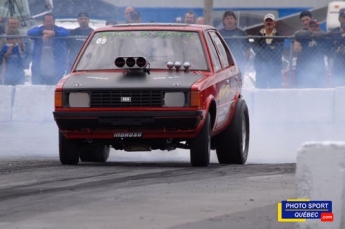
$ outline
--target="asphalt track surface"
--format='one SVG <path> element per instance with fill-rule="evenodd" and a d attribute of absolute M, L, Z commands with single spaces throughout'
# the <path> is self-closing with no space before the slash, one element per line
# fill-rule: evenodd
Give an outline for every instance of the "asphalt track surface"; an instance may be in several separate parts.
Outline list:
<path fill-rule="evenodd" d="M 260 163 L 253 160 L 245 165 L 218 165 L 213 151 L 210 167 L 204 168 L 194 168 L 190 166 L 188 154 L 184 151 L 166 153 L 160 152 L 151 152 L 143 154 L 122 153 L 112 150 L 108 163 L 81 163 L 76 166 L 64 166 L 59 163 L 57 152 L 57 134 L 55 124 L 1 123 L 0 137 L 0 228 L 36 229 L 41 228 L 142 228 L 174 228 L 179 229 L 190 228 L 207 229 L 212 228 L 269 229 L 292 228 L 292 224 L 277 223 L 277 203 L 288 198 L 295 197 L 294 185 L 295 163 Z"/>
<path fill-rule="evenodd" d="M 22 160 L 3 160 L 0 164 L 0 228 L 182 228 L 288 228 L 287 225 L 277 223 L 276 203 L 280 201 L 294 196 L 294 164 L 251 164 L 243 166 L 235 165 L 227 166 L 212 164 L 206 168 L 191 168 L 189 163 L 173 162 L 111 162 L 99 164 L 89 163 L 83 163 L 77 166 L 61 166 L 57 160 L 51 159 L 32 159 L 26 158 Z"/>

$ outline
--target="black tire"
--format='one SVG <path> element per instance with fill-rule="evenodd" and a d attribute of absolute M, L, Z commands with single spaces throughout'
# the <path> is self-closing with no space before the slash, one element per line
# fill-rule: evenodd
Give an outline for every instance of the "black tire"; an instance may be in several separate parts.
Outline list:
<path fill-rule="evenodd" d="M 235 113 L 231 122 L 229 126 L 222 132 L 216 137 L 216 151 L 218 160 L 220 164 L 244 164 L 248 157 L 249 146 L 250 132 L 250 127 L 248 109 L 246 103 L 243 99 L 239 99 L 236 108 Z"/>
<path fill-rule="evenodd" d="M 190 145 L 190 161 L 192 166 L 197 167 L 205 167 L 209 165 L 210 159 L 210 155 L 211 135 L 210 137 L 211 125 L 210 115 L 208 112 L 204 125 L 201 130 L 195 138 L 191 140 Z"/>
<path fill-rule="evenodd" d="M 59 155 L 60 161 L 62 164 L 71 165 L 75 165 L 79 163 L 79 156 L 78 152 L 82 146 L 80 141 L 76 140 L 70 140 L 65 137 L 61 131 L 59 131 Z"/>
<path fill-rule="evenodd" d="M 106 145 L 100 145 L 94 146 L 90 145 L 87 149 L 81 151 L 80 154 L 80 160 L 83 162 L 106 162 L 109 157 L 110 149 L 110 147 Z"/>

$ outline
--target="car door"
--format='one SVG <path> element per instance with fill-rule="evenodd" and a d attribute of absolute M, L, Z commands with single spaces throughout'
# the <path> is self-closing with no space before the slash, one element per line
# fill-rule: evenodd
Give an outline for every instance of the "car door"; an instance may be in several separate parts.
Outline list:
<path fill-rule="evenodd" d="M 216 97 L 217 106 L 217 113 L 216 128 L 218 129 L 224 127 L 227 123 L 229 121 L 231 108 L 232 104 L 236 101 L 236 96 L 238 96 L 238 84 L 239 84 L 238 80 L 241 80 L 241 76 L 239 71 L 237 67 L 235 66 L 235 62 L 227 46 L 217 31 L 210 31 L 209 34 L 212 40 L 220 60 L 221 70 L 217 73 L 218 83 L 218 93 Z"/>

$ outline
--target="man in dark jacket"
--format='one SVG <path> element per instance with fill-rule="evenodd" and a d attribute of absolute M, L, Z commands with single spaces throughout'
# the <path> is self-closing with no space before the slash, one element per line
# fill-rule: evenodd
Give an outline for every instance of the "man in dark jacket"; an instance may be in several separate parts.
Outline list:
<path fill-rule="evenodd" d="M 275 37 L 280 35 L 275 28 L 275 16 L 272 14 L 266 14 L 263 21 L 264 26 L 256 36 L 260 36 L 263 38 L 255 38 L 253 49 L 255 53 L 254 65 L 256 70 L 256 88 L 280 88 L 282 85 L 282 57 L 284 46 L 284 39 Z"/>
<path fill-rule="evenodd" d="M 32 55 L 32 65 L 31 69 L 32 73 L 32 84 L 55 85 L 62 78 L 65 73 L 67 69 L 67 62 L 66 58 L 67 52 L 66 43 L 66 39 L 62 38 L 69 36 L 69 31 L 63 27 L 59 27 L 55 25 L 55 18 L 52 13 L 48 13 L 43 16 L 43 25 L 38 27 L 33 28 L 27 31 L 27 35 L 31 37 L 34 41 Z"/>
<path fill-rule="evenodd" d="M 230 10 L 224 12 L 222 20 L 224 28 L 219 30 L 220 34 L 222 35 L 235 58 L 236 61 L 239 66 L 241 71 L 244 72 L 244 68 L 250 56 L 250 45 L 246 32 L 245 32 L 237 27 L 237 18 L 234 12 Z"/>
<path fill-rule="evenodd" d="M 71 30 L 70 35 L 75 37 L 68 40 L 69 61 L 69 66 L 67 67 L 71 68 L 73 64 L 75 59 L 87 37 L 93 30 L 89 25 L 89 14 L 86 12 L 80 12 L 78 15 L 78 19 L 79 27 L 75 29 Z"/>
<path fill-rule="evenodd" d="M 299 58 L 298 63 L 296 66 L 295 84 L 297 88 L 310 88 L 325 87 L 326 83 L 326 73 L 325 56 L 328 55 L 331 49 L 330 41 L 326 37 L 326 32 L 322 31 L 320 27 L 320 23 L 314 19 L 309 22 L 309 26 L 308 30 L 300 30 L 295 33 L 295 39 L 300 43 L 302 48 L 298 58 Z"/>

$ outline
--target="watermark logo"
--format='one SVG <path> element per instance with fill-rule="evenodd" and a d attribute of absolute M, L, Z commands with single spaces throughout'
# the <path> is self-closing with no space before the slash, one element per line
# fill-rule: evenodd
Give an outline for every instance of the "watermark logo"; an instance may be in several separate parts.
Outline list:
<path fill-rule="evenodd" d="M 278 203 L 278 222 L 306 222 L 307 219 L 317 219 L 323 222 L 333 222 L 332 201 L 320 200 L 300 199 L 288 199 Z"/>

